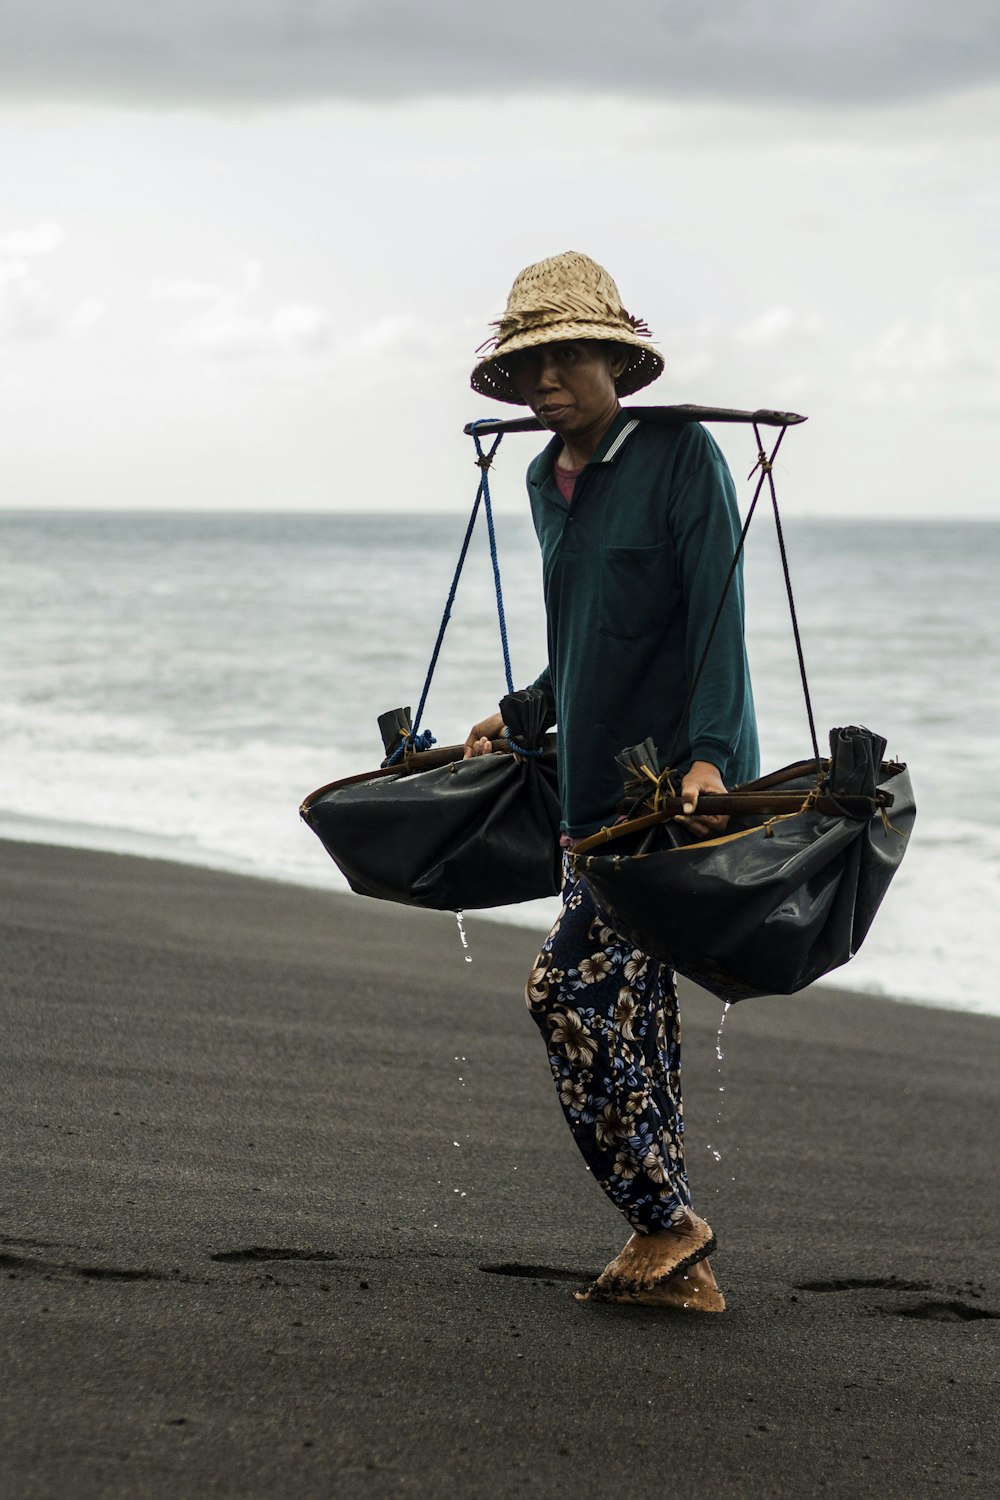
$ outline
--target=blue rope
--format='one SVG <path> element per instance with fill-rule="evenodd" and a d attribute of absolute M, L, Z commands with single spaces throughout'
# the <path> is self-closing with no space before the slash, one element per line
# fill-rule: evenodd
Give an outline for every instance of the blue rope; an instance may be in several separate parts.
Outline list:
<path fill-rule="evenodd" d="M 400 744 L 385 763 L 386 767 L 392 766 L 402 758 L 404 754 L 413 751 L 423 752 L 430 749 L 437 741 L 435 736 L 427 729 L 417 735 L 413 730 L 409 735 L 404 736 Z"/>
<path fill-rule="evenodd" d="M 472 423 L 471 430 L 483 476 L 481 486 L 487 522 L 502 647 L 507 688 L 508 694 L 514 692 L 497 551 L 493 517 L 488 481 L 488 459 L 484 459 L 483 452 L 476 429 L 481 423 Z"/>
<path fill-rule="evenodd" d="M 512 752 L 523 757 L 536 757 L 541 756 L 544 752 L 544 747 L 532 748 L 526 748 L 516 743 L 510 735 L 509 730 L 504 728 L 504 736 Z"/>
<path fill-rule="evenodd" d="M 477 435 L 473 432 L 481 473 L 481 478 L 437 636 L 413 725 L 411 740 L 416 737 L 447 626 L 450 619 L 458 584 L 465 561 L 480 504 L 485 495 L 487 512 L 490 522 L 491 547 L 493 552 L 495 578 L 499 595 L 499 578 L 488 493 L 488 467 L 504 434 L 498 433 L 488 452 L 484 455 Z M 506 645 L 506 638 L 501 605 L 501 627 L 504 645 L 509 691 L 513 691 Z M 473 423 L 473 428 L 483 424 Z"/>

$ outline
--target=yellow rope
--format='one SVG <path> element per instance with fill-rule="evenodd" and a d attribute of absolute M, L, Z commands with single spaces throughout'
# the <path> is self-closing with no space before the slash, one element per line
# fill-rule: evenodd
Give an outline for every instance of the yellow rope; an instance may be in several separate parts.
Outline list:
<path fill-rule="evenodd" d="M 748 481 L 752 478 L 759 468 L 764 476 L 772 472 L 772 464 L 768 459 L 762 447 L 758 452 L 758 457 L 757 461 L 751 470 L 747 477 Z"/>
<path fill-rule="evenodd" d="M 894 833 L 898 836 L 902 836 L 902 832 L 894 827 L 890 822 L 887 810 L 883 805 L 879 810 L 883 826 L 884 835 L 887 838 L 890 831 Z"/>
<path fill-rule="evenodd" d="M 672 796 L 677 795 L 673 782 L 671 768 L 665 768 L 658 776 L 648 766 L 642 765 L 639 770 L 654 784 L 655 789 L 652 809 L 654 813 L 659 813 L 661 799 L 666 783 L 666 793 Z"/>

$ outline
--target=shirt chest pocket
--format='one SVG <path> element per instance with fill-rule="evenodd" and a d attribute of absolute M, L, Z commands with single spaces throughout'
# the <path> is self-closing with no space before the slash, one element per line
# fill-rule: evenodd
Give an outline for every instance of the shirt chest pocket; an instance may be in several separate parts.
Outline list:
<path fill-rule="evenodd" d="M 603 550 L 600 569 L 598 622 L 601 633 L 621 639 L 641 639 L 662 630 L 677 604 L 677 591 L 674 585 L 673 555 L 670 547 L 661 544 L 641 547 L 610 547 Z"/>

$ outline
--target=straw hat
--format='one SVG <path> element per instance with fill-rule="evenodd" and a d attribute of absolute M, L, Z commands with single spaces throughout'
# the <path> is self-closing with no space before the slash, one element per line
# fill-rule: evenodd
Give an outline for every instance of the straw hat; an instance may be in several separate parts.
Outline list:
<path fill-rule="evenodd" d="M 600 265 L 582 253 L 570 251 L 526 267 L 514 281 L 503 317 L 492 324 L 498 331 L 477 352 L 487 351 L 471 375 L 471 386 L 479 393 L 510 404 L 526 404 L 502 366 L 503 356 L 542 344 L 573 339 L 592 339 L 612 342 L 629 349 L 630 359 L 615 384 L 619 396 L 630 395 L 655 380 L 665 367 L 662 355 L 650 343 L 647 325 L 624 310 L 616 283 Z"/>

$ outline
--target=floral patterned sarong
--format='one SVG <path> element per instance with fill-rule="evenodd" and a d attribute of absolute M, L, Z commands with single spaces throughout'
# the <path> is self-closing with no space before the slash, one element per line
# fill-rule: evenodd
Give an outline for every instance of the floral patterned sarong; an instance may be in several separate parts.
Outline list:
<path fill-rule="evenodd" d="M 680 1075 L 680 1022 L 674 972 L 625 942 L 599 919 L 584 881 L 573 875 L 564 859 L 563 907 L 536 961 L 525 991 L 528 1007 L 546 1041 L 550 1064 L 568 1124 L 592 1174 L 636 1231 L 647 1232 L 664 1228 L 679 1219 L 691 1202 L 683 1156 L 683 1117 Z"/>

